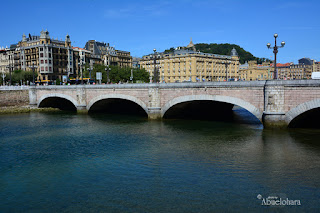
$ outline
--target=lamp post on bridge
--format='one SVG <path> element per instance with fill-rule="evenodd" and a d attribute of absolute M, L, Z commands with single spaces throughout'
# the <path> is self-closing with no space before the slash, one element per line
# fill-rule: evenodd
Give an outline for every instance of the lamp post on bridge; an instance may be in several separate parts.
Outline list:
<path fill-rule="evenodd" d="M 274 80 L 277 80 L 278 79 L 277 64 L 277 58 L 278 48 L 283 48 L 285 46 L 285 42 L 283 41 L 281 42 L 281 46 L 277 46 L 277 42 L 276 40 L 278 36 L 278 35 L 276 32 L 274 35 L 275 40 L 275 44 L 272 48 L 270 43 L 267 43 L 267 48 L 269 49 L 273 49 L 274 57 L 275 55 L 274 62 Z"/>
<path fill-rule="evenodd" d="M 154 66 L 153 81 L 154 83 L 158 83 L 158 77 L 159 79 L 158 71 L 156 66 L 157 62 L 156 49 L 153 49 L 154 53 Z"/>
<path fill-rule="evenodd" d="M 82 67 L 85 63 L 83 60 L 83 58 L 80 58 L 80 62 L 77 64 L 80 65 L 81 79 L 81 85 L 83 85 L 83 72 Z"/>

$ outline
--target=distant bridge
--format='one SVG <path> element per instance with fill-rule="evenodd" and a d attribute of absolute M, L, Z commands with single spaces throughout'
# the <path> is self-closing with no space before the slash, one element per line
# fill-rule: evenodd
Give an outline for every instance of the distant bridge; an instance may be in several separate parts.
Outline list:
<path fill-rule="evenodd" d="M 29 95 L 30 105 L 38 107 L 57 107 L 63 109 L 73 109 L 82 112 L 86 112 L 103 107 L 103 102 L 109 105 L 118 101 L 124 101 L 121 106 L 137 107 L 141 110 L 151 119 L 160 119 L 166 116 L 172 108 L 179 106 L 183 107 L 182 103 L 189 103 L 198 102 L 204 104 L 209 103 L 217 103 L 217 109 L 213 106 L 207 110 L 216 111 L 225 109 L 227 105 L 230 106 L 237 105 L 247 110 L 263 123 L 265 127 L 281 127 L 288 126 L 295 119 L 302 114 L 309 111 L 320 107 L 320 80 L 293 80 L 289 81 L 253 81 L 219 82 L 181 83 L 141 84 L 120 84 L 98 85 L 79 85 L 57 86 L 30 86 Z"/>

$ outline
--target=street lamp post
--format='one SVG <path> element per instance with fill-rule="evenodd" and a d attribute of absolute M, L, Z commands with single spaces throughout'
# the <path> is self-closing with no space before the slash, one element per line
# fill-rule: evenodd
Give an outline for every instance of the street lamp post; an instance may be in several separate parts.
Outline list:
<path fill-rule="evenodd" d="M 109 76 L 109 71 L 112 69 L 108 67 L 110 66 L 108 64 L 107 67 L 106 66 L 105 70 L 107 73 L 107 83 L 111 82 L 110 81 Z"/>
<path fill-rule="evenodd" d="M 89 79 L 91 79 L 91 73 L 92 69 L 91 68 L 87 68 L 87 69 L 89 72 Z"/>
<path fill-rule="evenodd" d="M 3 82 L 3 86 L 5 86 L 5 77 L 6 77 L 5 73 L 2 73 Z"/>
<path fill-rule="evenodd" d="M 11 62 L 12 62 L 12 55 L 9 55 L 9 65 L 5 66 L 9 69 L 9 78 L 10 76 L 9 87 L 12 83 L 12 68 L 14 67 Z"/>
<path fill-rule="evenodd" d="M 274 79 L 276 80 L 278 79 L 277 64 L 277 58 L 278 48 L 283 48 L 285 46 L 285 42 L 283 41 L 281 42 L 281 46 L 277 46 L 277 42 L 276 40 L 278 36 L 278 35 L 276 32 L 274 35 L 275 41 L 275 43 L 274 48 L 273 46 L 272 48 L 270 43 L 267 43 L 267 48 L 269 49 L 273 49 L 274 57 Z"/>
<path fill-rule="evenodd" d="M 227 62 L 221 62 L 223 63 L 217 62 L 217 64 L 224 64 L 226 69 L 226 78 L 225 76 L 227 82 L 228 80 L 228 65 L 232 64 L 231 63 L 230 61 L 225 61 Z"/>
<path fill-rule="evenodd" d="M 80 65 L 81 79 L 81 85 L 83 85 L 83 73 L 82 66 L 86 63 L 82 60 L 84 59 L 80 59 L 80 62 L 77 64 Z"/>
<path fill-rule="evenodd" d="M 35 73 L 35 68 L 36 68 L 38 67 L 34 65 L 34 61 L 32 64 L 32 66 L 28 66 L 32 69 L 33 73 L 33 82 L 32 80 L 34 86 L 35 83 L 35 75 L 34 71 Z"/>
<path fill-rule="evenodd" d="M 133 84 L 133 69 L 131 69 L 131 73 L 130 80 Z"/>
<path fill-rule="evenodd" d="M 157 57 L 156 54 L 156 49 L 153 49 L 154 53 L 154 69 L 153 78 L 153 82 L 156 83 L 158 82 L 158 74 L 156 64 Z"/>

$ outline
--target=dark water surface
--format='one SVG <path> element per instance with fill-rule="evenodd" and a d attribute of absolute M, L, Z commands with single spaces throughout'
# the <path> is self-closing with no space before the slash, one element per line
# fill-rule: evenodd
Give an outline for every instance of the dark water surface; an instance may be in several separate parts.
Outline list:
<path fill-rule="evenodd" d="M 143 118 L 114 115 L 41 114 L 37 113 L 0 116 L 0 212 L 213 212 L 217 211 L 254 212 L 258 211 L 295 212 L 320 210 L 320 130 L 301 129 L 277 131 L 263 130 L 262 126 L 246 118 L 245 112 L 238 110 L 239 121 L 231 123 L 207 121 L 168 120 L 162 121 L 149 121 Z M 299 200 L 302 205 L 288 206 L 262 206 L 262 197 L 275 196 L 291 200 Z M 260 193 L 261 199 L 256 198 Z"/>

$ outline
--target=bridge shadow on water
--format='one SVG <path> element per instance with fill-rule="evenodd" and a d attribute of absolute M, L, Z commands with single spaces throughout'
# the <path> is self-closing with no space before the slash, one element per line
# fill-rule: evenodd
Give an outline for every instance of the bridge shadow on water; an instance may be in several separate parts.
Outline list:
<path fill-rule="evenodd" d="M 217 121 L 236 123 L 249 124 L 258 125 L 262 123 L 253 115 L 248 111 L 240 107 L 227 103 L 212 101 L 206 101 L 200 100 L 202 101 L 192 101 L 188 102 L 180 103 L 172 107 L 165 113 L 164 118 L 167 119 L 181 119 L 194 120 Z"/>
<path fill-rule="evenodd" d="M 76 112 L 77 110 L 73 103 L 66 99 L 57 97 L 50 97 L 45 99 L 39 104 L 39 108 L 57 108 L 64 111 Z"/>
<path fill-rule="evenodd" d="M 102 114 L 100 113 L 108 114 L 129 115 L 133 115 L 137 116 L 146 117 L 147 119 L 148 116 L 144 109 L 142 108 L 137 104 L 131 101 L 120 99 L 105 99 L 97 102 L 90 108 L 89 113 L 90 114 Z"/>
<path fill-rule="evenodd" d="M 311 110 L 310 110 L 303 113 L 292 120 L 289 125 L 289 128 L 305 128 L 320 129 L 320 108 L 316 108 Z"/>

